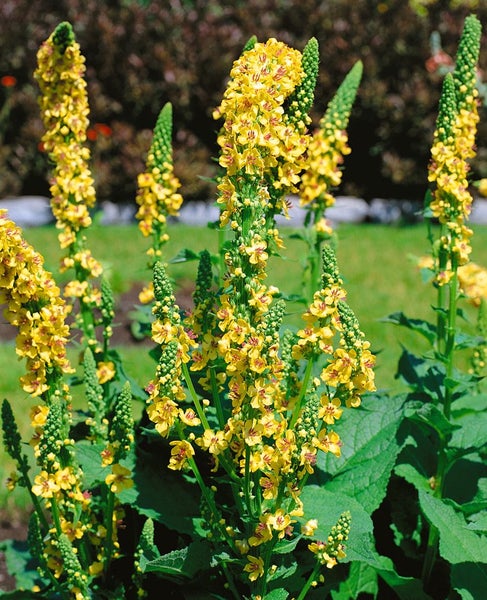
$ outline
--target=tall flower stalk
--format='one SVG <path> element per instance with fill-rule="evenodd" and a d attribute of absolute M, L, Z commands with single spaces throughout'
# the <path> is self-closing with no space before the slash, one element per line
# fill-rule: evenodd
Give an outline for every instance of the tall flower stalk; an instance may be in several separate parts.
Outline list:
<path fill-rule="evenodd" d="M 90 210 L 94 208 L 96 200 L 94 181 L 89 168 L 90 151 L 86 145 L 89 109 L 85 78 L 85 60 L 81 52 L 70 23 L 62 22 L 41 46 L 38 52 L 38 65 L 35 76 L 41 91 L 39 102 L 42 118 L 46 131 L 42 138 L 43 147 L 53 165 L 50 191 L 52 196 L 51 204 L 57 227 L 61 231 L 58 237 L 62 249 L 66 249 L 67 253 L 62 262 L 62 270 L 74 269 L 74 279 L 68 283 L 64 291 L 65 297 L 80 301 L 78 325 L 83 332 L 86 343 L 96 350 L 98 345 L 95 333 L 95 309 L 99 309 L 102 303 L 101 290 L 95 286 L 94 280 L 102 274 L 101 264 L 93 257 L 87 246 L 85 232 L 91 224 Z"/>
<path fill-rule="evenodd" d="M 149 259 L 149 266 L 152 270 L 155 263 L 161 260 L 162 254 L 162 248 L 169 238 L 167 230 L 167 218 L 171 216 L 176 217 L 183 200 L 182 196 L 177 191 L 180 186 L 180 182 L 173 172 L 172 145 L 172 106 L 168 102 L 162 109 L 159 115 L 154 129 L 152 142 L 146 160 L 146 172 L 139 174 L 136 201 L 139 207 L 136 216 L 139 222 L 139 229 L 145 237 L 151 237 L 151 245 L 147 252 Z M 152 285 L 150 285 L 141 292 L 140 298 L 143 303 L 149 302 L 154 298 Z"/>
<path fill-rule="evenodd" d="M 476 66 L 480 49 L 481 26 L 476 16 L 469 16 L 466 20 L 456 59 L 456 64 L 453 74 L 447 74 L 444 81 L 430 162 L 429 181 L 434 185 L 426 215 L 439 221 L 439 234 L 433 245 L 433 271 L 438 292 L 436 353 L 445 366 L 445 374 L 447 381 L 453 378 L 456 354 L 457 317 L 458 313 L 457 303 L 460 294 L 459 269 L 469 263 L 471 230 L 467 225 L 472 205 L 472 198 L 468 189 L 468 160 L 475 156 L 475 137 L 478 120 L 476 78 Z M 445 475 L 449 465 L 446 440 L 441 440 L 438 456 L 438 464 L 433 486 L 435 496 L 442 498 Z M 423 580 L 428 581 L 436 558 L 438 542 L 438 530 L 432 525 L 429 533 L 428 546 L 423 571 Z M 444 397 L 440 399 L 445 419 L 450 420 L 454 387 L 445 384 Z"/>
<path fill-rule="evenodd" d="M 347 75 L 330 102 L 316 130 L 313 134 L 308 146 L 306 167 L 302 175 L 299 189 L 300 205 L 306 209 L 305 228 L 302 235 L 307 245 L 307 263 L 305 272 L 308 277 L 307 285 L 311 298 L 319 279 L 319 266 L 322 244 L 332 236 L 332 228 L 325 215 L 327 209 L 336 202 L 332 192 L 341 184 L 342 174 L 341 166 L 345 156 L 351 152 L 346 131 L 351 111 L 362 76 L 363 66 L 359 60 Z M 302 284 L 306 286 L 305 279 Z"/>
<path fill-rule="evenodd" d="M 303 516 L 302 491 L 314 469 L 319 451 L 340 455 L 341 440 L 332 427 L 346 406 L 357 406 L 364 392 L 373 390 L 373 356 L 348 305 L 332 249 L 324 249 L 322 281 L 307 312 L 303 316 L 306 325 L 296 334 L 280 332 L 286 308 L 276 287 L 267 283 L 269 256 L 284 245 L 274 220 L 278 214 L 287 214 L 286 194 L 297 191 L 309 143 L 307 115 L 316 77 L 317 43 L 311 39 L 303 54 L 273 39 L 263 44 L 252 40 L 232 68 L 230 82 L 215 116 L 224 120 L 218 139 L 221 150 L 219 164 L 226 170 L 219 182 L 220 227 L 230 229 L 230 237 L 225 246 L 222 288 L 214 289 L 210 254 L 202 252 L 194 295 L 194 309 L 184 317 L 177 306 L 164 265 L 155 264 L 152 339 L 160 345 L 160 358 L 156 376 L 148 386 L 148 415 L 157 431 L 171 441 L 170 469 L 190 472 L 202 490 L 204 525 L 216 550 L 231 554 L 221 560 L 222 571 L 235 598 L 248 588 L 253 598 L 265 598 L 281 547 L 300 534 L 310 536 L 309 548 L 317 562 L 299 596 L 301 600 L 316 583 L 323 565 L 331 568 L 344 554 L 344 543 L 348 535 L 349 515 L 339 521 L 340 542 L 312 540 L 315 527 L 300 522 Z M 201 451 L 208 456 L 211 472 L 200 462 Z"/>

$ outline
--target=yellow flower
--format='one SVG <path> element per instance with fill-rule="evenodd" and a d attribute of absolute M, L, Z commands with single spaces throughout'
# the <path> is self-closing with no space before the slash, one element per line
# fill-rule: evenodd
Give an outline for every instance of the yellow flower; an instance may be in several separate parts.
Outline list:
<path fill-rule="evenodd" d="M 109 486 L 111 491 L 116 494 L 120 493 L 120 492 L 133 486 L 133 481 L 131 478 L 131 471 L 127 468 L 119 464 L 114 464 L 111 468 L 111 473 L 107 475 L 105 479 L 105 483 Z"/>
<path fill-rule="evenodd" d="M 324 422 L 330 425 L 334 424 L 335 420 L 338 420 L 341 416 L 343 410 L 339 408 L 341 404 L 339 400 L 335 398 L 330 401 L 328 396 L 325 393 L 321 398 L 321 406 L 318 413 L 318 417 L 324 420 Z"/>
<path fill-rule="evenodd" d="M 51 498 L 60 491 L 60 487 L 56 481 L 54 476 L 50 475 L 45 471 L 41 471 L 41 473 L 35 477 L 34 481 L 34 485 L 32 487 L 32 491 L 36 496 L 40 496 L 44 498 Z"/>
<path fill-rule="evenodd" d="M 169 443 L 172 447 L 171 452 L 171 456 L 169 464 L 169 468 L 173 470 L 182 470 L 186 466 L 188 459 L 194 455 L 194 450 L 191 444 L 185 440 L 178 441 L 173 441 Z"/>
<path fill-rule="evenodd" d="M 97 376 L 100 384 L 103 384 L 113 379 L 116 373 L 115 366 L 111 360 L 106 362 L 99 362 L 96 370 Z"/>
<path fill-rule="evenodd" d="M 264 563 L 263 559 L 259 557 L 255 557 L 251 555 L 247 556 L 248 561 L 244 568 L 244 571 L 249 573 L 248 577 L 250 581 L 255 581 L 259 578 L 264 575 Z"/>
<path fill-rule="evenodd" d="M 309 519 L 305 524 L 301 526 L 301 531 L 304 535 L 309 536 L 313 536 L 318 526 L 318 521 L 315 519 Z"/>
<path fill-rule="evenodd" d="M 223 431 L 214 431 L 210 429 L 205 429 L 203 436 L 197 439 L 196 443 L 206 450 L 211 454 L 216 455 L 220 454 L 228 445 L 225 435 Z"/>

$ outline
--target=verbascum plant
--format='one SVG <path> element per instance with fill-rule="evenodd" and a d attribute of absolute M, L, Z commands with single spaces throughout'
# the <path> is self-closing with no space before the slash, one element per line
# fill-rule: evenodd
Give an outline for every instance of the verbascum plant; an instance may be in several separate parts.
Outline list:
<path fill-rule="evenodd" d="M 429 351 L 418 357 L 405 350 L 400 360 L 398 376 L 411 387 L 406 404 L 405 435 L 412 435 L 395 471 L 414 486 L 418 498 L 419 520 L 425 526 L 419 537 L 425 541 L 416 548 L 424 591 L 432 595 L 439 575 L 446 563 L 450 563 L 449 576 L 445 582 L 444 596 L 451 595 L 455 589 L 474 596 L 473 588 L 485 585 L 485 564 L 479 567 L 478 575 L 467 575 L 466 562 L 470 560 L 486 563 L 484 558 L 477 558 L 486 551 L 487 538 L 479 530 L 469 539 L 470 523 L 477 518 L 477 509 L 469 510 L 470 494 L 464 495 L 463 469 L 468 465 L 484 465 L 487 440 L 485 433 L 486 414 L 481 392 L 484 388 L 483 377 L 485 350 L 485 316 L 482 298 L 485 294 L 485 270 L 470 262 L 472 232 L 468 223 L 472 202 L 468 181 L 469 161 L 475 154 L 475 134 L 479 118 L 477 109 L 476 68 L 480 48 L 481 26 L 475 15 L 466 18 L 453 72 L 446 75 L 440 99 L 438 116 L 431 153 L 429 176 L 431 190 L 426 196 L 425 210 L 432 249 L 431 257 L 422 260 L 436 288 L 435 323 L 406 318 L 401 312 L 391 316 L 391 321 L 420 333 L 430 344 Z M 461 325 L 462 304 L 464 298 L 480 308 L 474 335 Z M 480 493 L 482 485 L 480 476 L 472 476 L 469 484 L 473 496 Z M 454 539 L 463 545 L 461 555 L 455 555 L 448 543 Z M 467 558 L 465 554 L 472 545 L 478 544 L 484 550 Z M 470 368 L 465 369 L 461 357 L 467 351 L 472 353 Z"/>
<path fill-rule="evenodd" d="M 166 270 L 160 262 L 154 266 L 154 295 L 152 338 L 161 348 L 156 377 L 149 383 L 148 415 L 158 433 L 170 441 L 169 469 L 190 473 L 202 490 L 203 524 L 232 597 L 264 598 L 275 583 L 282 548 L 308 535 L 312 557 L 309 578 L 295 594 L 301 600 L 319 582 L 323 565 L 330 569 L 343 556 L 351 518 L 345 513 L 326 541 L 312 541 L 315 528 L 305 520 L 301 495 L 309 476 L 314 472 L 318 451 L 340 455 L 341 440 L 332 427 L 346 406 L 359 406 L 363 394 L 374 389 L 373 357 L 348 305 L 332 249 L 326 246 L 323 256 L 322 286 L 304 317 L 306 326 L 296 334 L 280 335 L 286 306 L 277 288 L 267 283 L 269 257 L 284 245 L 274 219 L 279 214 L 287 215 L 287 194 L 297 192 L 309 144 L 308 115 L 317 69 L 317 41 L 311 40 L 303 54 L 274 39 L 262 44 L 252 39 L 232 68 L 230 82 L 215 116 L 224 120 L 218 139 L 221 150 L 219 162 L 225 170 L 219 181 L 220 227 L 228 230 L 229 238 L 224 246 L 220 277 L 213 273 L 210 254 L 202 251 L 193 299 L 195 309 L 182 318 Z"/>

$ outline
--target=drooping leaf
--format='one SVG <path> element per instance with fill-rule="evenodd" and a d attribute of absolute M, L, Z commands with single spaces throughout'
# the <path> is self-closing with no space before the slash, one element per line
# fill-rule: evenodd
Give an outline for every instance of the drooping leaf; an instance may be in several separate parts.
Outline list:
<path fill-rule="evenodd" d="M 436 431 L 436 432 L 442 440 L 447 440 L 458 426 L 452 425 L 448 419 L 444 415 L 442 411 L 435 405 L 431 403 L 426 403 L 411 401 L 405 407 L 405 416 L 413 420 L 424 423 Z"/>
<path fill-rule="evenodd" d="M 426 396 L 437 402 L 444 397 L 444 388 L 445 370 L 442 364 L 434 362 L 430 359 L 421 358 L 404 349 L 399 360 L 397 377 L 401 379 L 414 391 L 422 396 Z"/>
<path fill-rule="evenodd" d="M 436 325 L 421 319 L 412 319 L 408 317 L 402 312 L 398 311 L 389 315 L 380 321 L 390 323 L 407 328 L 420 334 L 428 340 L 432 346 L 435 341 L 437 336 Z"/>

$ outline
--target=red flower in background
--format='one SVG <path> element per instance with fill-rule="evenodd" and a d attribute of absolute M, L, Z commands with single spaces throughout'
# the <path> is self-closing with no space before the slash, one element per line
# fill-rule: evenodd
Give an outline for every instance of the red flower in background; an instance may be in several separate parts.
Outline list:
<path fill-rule="evenodd" d="M 426 62 L 426 68 L 428 72 L 432 73 L 436 71 L 439 67 L 444 66 L 448 67 L 453 65 L 453 60 L 447 53 L 442 50 L 440 50 L 432 55 Z"/>
<path fill-rule="evenodd" d="M 0 78 L 0 83 L 3 87 L 7 87 L 8 88 L 13 87 L 17 84 L 17 80 L 14 76 L 10 75 L 5 75 Z"/>
<path fill-rule="evenodd" d="M 112 134 L 112 128 L 107 125 L 103 123 L 95 123 L 92 128 L 88 129 L 87 134 L 87 138 L 91 141 L 95 141 L 99 134 L 105 137 L 110 137 Z"/>

